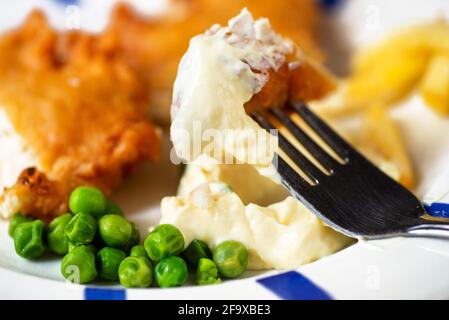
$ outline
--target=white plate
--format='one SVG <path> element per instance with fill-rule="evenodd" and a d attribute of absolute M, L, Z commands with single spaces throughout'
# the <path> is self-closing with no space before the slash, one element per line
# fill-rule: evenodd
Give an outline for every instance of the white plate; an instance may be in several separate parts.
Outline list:
<path fill-rule="evenodd" d="M 7 222 L 0 221 L 0 298 L 65 299 L 103 298 L 118 299 L 270 299 L 282 298 L 391 299 L 397 298 L 414 299 L 430 298 L 435 299 L 449 299 L 449 241 L 430 239 L 406 238 L 361 242 L 335 254 L 299 268 L 295 273 L 277 272 L 273 271 L 249 274 L 243 279 L 227 281 L 221 285 L 203 287 L 189 286 L 168 290 L 162 290 L 157 288 L 125 290 L 118 286 L 95 285 L 77 286 L 65 283 L 59 273 L 60 259 L 55 258 L 37 262 L 32 262 L 22 259 L 15 254 L 12 241 L 7 234 Z M 422 182 L 417 190 L 418 195 L 427 202 L 449 202 L 449 121 L 436 116 L 425 107 L 419 97 L 412 97 L 395 111 L 395 117 L 399 120 Z M 331 27 L 337 20 L 342 23 L 337 44 L 346 43 L 349 48 L 378 39 L 395 26 L 444 15 L 449 16 L 449 4 L 446 0 L 410 1 L 365 0 L 347 1 L 333 15 L 327 24 Z M 168 162 L 169 144 L 166 140 L 165 159 L 161 164 L 146 166 L 141 174 L 130 178 L 117 192 L 115 198 L 128 214 L 130 219 L 138 223 L 143 235 L 150 224 L 157 224 L 159 213 L 159 202 L 162 196 L 175 194 L 178 169 Z M 0 2 L 0 31 L 9 28 L 20 22 L 34 4 L 43 7 L 50 14 L 52 23 L 63 27 L 72 11 L 64 5 L 46 1 L 15 0 L 13 4 L 5 1 Z M 82 27 L 91 30 L 100 30 L 105 23 L 110 1 L 80 1 L 80 23 Z M 160 10 L 164 5 L 147 5 L 149 1 L 137 1 L 142 9 L 150 11 Z M 334 60 L 345 58 L 336 56 Z"/>

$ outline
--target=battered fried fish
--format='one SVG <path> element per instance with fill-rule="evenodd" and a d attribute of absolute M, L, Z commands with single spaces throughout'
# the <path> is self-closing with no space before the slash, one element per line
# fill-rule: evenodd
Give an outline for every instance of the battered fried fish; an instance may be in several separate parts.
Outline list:
<path fill-rule="evenodd" d="M 51 28 L 41 12 L 35 10 L 21 27 L 0 38 L 0 109 L 4 114 L 20 140 L 33 155 L 31 163 L 35 168 L 23 171 L 14 185 L 5 189 L 0 199 L 0 215 L 7 217 L 16 212 L 32 215 L 46 220 L 67 210 L 67 197 L 72 189 L 80 184 L 98 186 L 108 195 L 138 163 L 145 160 L 157 160 L 160 152 L 160 138 L 158 132 L 147 117 L 149 95 L 145 81 L 118 52 L 118 48 L 110 45 L 101 36 L 77 32 L 58 32 Z M 13 168 L 18 159 L 11 153 L 0 165 L 3 171 L 8 167 Z M 0 142 L 8 138 L 0 128 Z M 16 171 L 23 168 L 15 166 Z"/>

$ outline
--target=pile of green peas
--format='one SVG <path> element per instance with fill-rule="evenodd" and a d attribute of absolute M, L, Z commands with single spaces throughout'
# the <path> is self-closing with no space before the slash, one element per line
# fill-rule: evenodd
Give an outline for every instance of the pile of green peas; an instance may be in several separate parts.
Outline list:
<path fill-rule="evenodd" d="M 123 286 L 140 288 L 149 287 L 154 284 L 162 288 L 180 286 L 187 281 L 190 269 L 195 275 L 195 282 L 200 285 L 221 283 L 221 278 L 235 278 L 244 273 L 248 263 L 248 252 L 242 243 L 230 240 L 222 242 L 211 251 L 205 242 L 194 239 L 185 249 L 185 240 L 180 230 L 173 225 L 165 224 L 160 225 L 150 232 L 144 242 L 140 245 L 140 237 L 136 225 L 123 217 L 123 211 L 114 203 L 107 199 L 99 189 L 87 186 L 80 186 L 72 192 L 69 199 L 70 212 L 55 218 L 46 226 L 43 221 L 16 214 L 12 217 L 8 233 L 13 238 L 16 253 L 25 259 L 38 259 L 48 250 L 63 257 L 61 264 L 61 274 L 69 281 L 80 284 L 89 283 L 99 278 L 105 281 L 119 281 Z"/>

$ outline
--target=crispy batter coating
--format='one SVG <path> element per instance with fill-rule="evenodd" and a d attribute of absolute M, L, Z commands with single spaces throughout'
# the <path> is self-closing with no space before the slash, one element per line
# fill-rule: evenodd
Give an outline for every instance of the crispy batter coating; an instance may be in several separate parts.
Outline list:
<path fill-rule="evenodd" d="M 146 84 L 115 48 L 105 44 L 101 37 L 80 32 L 58 32 L 52 29 L 41 12 L 35 10 L 22 26 L 0 38 L 0 104 L 5 110 L 16 131 L 20 134 L 38 157 L 40 173 L 29 176 L 26 170 L 14 186 L 6 190 L 0 202 L 8 202 L 8 197 L 20 196 L 21 205 L 15 208 L 25 214 L 58 215 L 66 209 L 64 205 L 68 192 L 80 184 L 95 185 L 108 195 L 138 163 L 145 160 L 157 160 L 160 152 L 160 136 L 147 117 L 148 93 Z M 23 182 L 30 182 L 32 177 L 37 177 L 35 182 L 29 184 Z M 43 194 L 50 199 L 44 201 Z"/>
<path fill-rule="evenodd" d="M 287 62 L 276 73 L 272 70 L 269 71 L 270 76 L 268 81 L 259 93 L 253 96 L 245 105 L 246 112 L 250 113 L 258 109 L 277 107 L 283 107 L 287 101 L 308 101 L 320 99 L 336 89 L 337 84 L 334 76 L 327 71 L 319 64 L 307 57 L 300 55 L 299 57 L 294 55 L 288 58 Z"/>
<path fill-rule="evenodd" d="M 5 189 L 5 193 L 1 202 L 2 210 L 12 212 L 19 212 L 41 219 L 48 223 L 52 218 L 60 213 L 68 212 L 68 193 L 66 189 L 67 185 L 58 181 L 50 181 L 45 174 L 33 167 L 25 169 L 18 178 L 16 183 L 13 187 Z"/>

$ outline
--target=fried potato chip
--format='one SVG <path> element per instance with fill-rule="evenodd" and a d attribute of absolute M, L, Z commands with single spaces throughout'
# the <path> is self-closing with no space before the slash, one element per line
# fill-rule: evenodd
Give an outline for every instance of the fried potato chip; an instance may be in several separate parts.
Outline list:
<path fill-rule="evenodd" d="M 405 146 L 399 129 L 397 125 L 389 115 L 387 109 L 381 105 L 369 107 L 364 114 L 361 131 L 362 145 L 367 148 L 375 154 L 380 155 L 385 163 L 377 163 L 380 168 L 389 166 L 388 162 L 392 163 L 399 173 L 399 182 L 408 188 L 413 188 L 415 181 L 415 176 L 411 160 Z"/>
<path fill-rule="evenodd" d="M 428 55 L 420 53 L 410 52 L 412 53 L 396 53 L 389 56 L 388 59 L 379 60 L 371 69 L 360 73 L 356 73 L 348 80 L 344 100 L 344 102 L 349 110 L 355 110 L 375 104 L 391 105 L 401 100 L 409 95 L 412 90 L 416 87 L 425 71 L 428 60 Z"/>
<path fill-rule="evenodd" d="M 427 104 L 436 112 L 445 115 L 449 115 L 449 54 L 438 54 L 432 58 L 420 87 L 420 93 Z"/>
<path fill-rule="evenodd" d="M 355 73 L 365 72 L 369 72 L 376 68 L 378 64 L 392 56 L 397 55 L 402 53 L 406 55 L 411 53 L 428 55 L 439 52 L 449 52 L 449 24 L 443 20 L 439 20 L 404 28 L 391 34 L 388 38 L 380 43 L 360 49 L 353 59 L 352 64 L 352 68 Z"/>
<path fill-rule="evenodd" d="M 444 21 L 440 20 L 405 28 L 394 33 L 384 41 L 360 50 L 355 55 L 352 62 L 352 75 L 342 81 L 339 90 L 327 98 L 319 102 L 317 108 L 327 115 L 331 116 L 341 116 L 361 111 L 369 106 L 379 104 L 387 107 L 395 104 L 408 96 L 418 87 L 424 99 L 433 109 L 441 114 L 449 113 L 449 84 L 449 24 Z"/>

